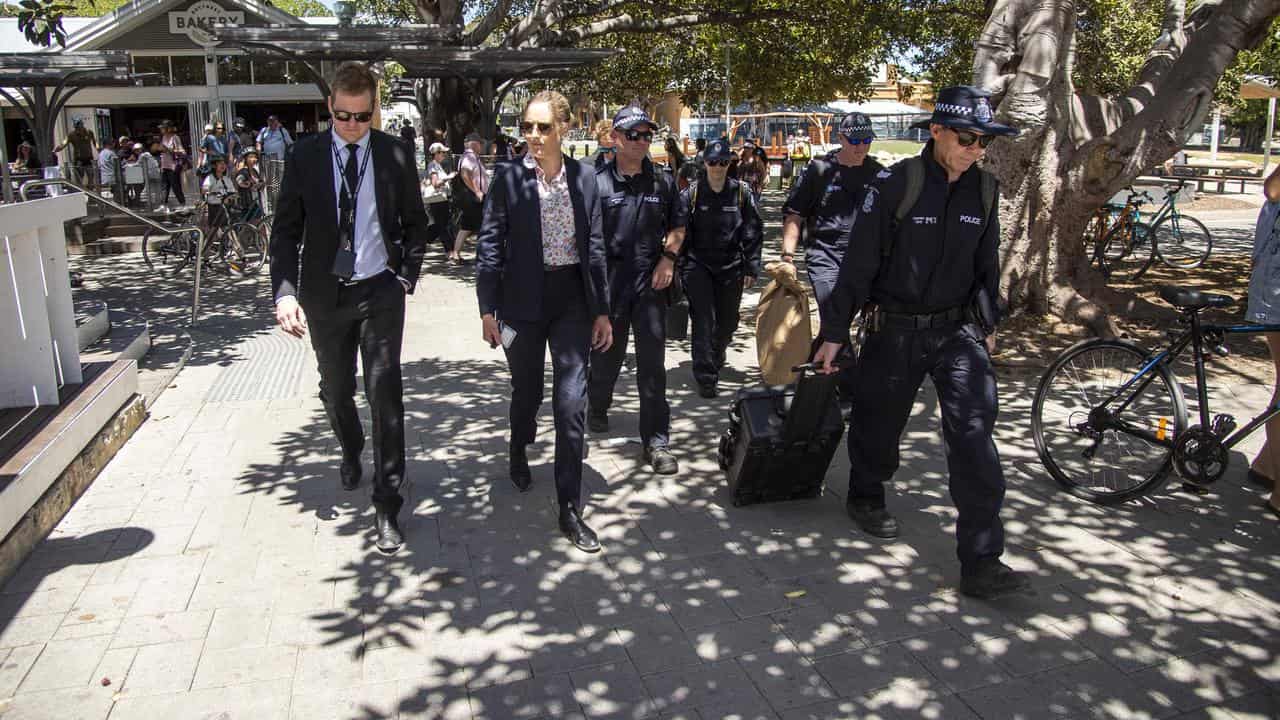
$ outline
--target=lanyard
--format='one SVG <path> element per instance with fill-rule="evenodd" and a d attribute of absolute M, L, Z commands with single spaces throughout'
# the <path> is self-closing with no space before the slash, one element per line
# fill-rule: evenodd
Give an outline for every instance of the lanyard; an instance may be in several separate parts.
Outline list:
<path fill-rule="evenodd" d="M 355 216 L 356 200 L 359 190 L 362 185 L 372 152 L 372 143 L 370 142 L 361 163 L 354 189 L 348 186 L 345 170 L 341 158 L 339 150 L 336 144 L 331 145 L 335 162 L 343 191 L 347 193 L 350 203 L 349 216 L 353 229 Z"/>

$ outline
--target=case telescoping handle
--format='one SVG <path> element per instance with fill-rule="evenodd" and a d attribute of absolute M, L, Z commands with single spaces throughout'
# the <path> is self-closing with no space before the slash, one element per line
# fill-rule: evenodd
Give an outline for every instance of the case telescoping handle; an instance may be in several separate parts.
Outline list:
<path fill-rule="evenodd" d="M 792 372 L 801 373 L 816 372 L 821 366 L 813 362 L 809 362 L 798 365 L 792 367 Z M 842 367 L 838 364 L 833 364 L 832 366 L 834 370 L 839 371 Z"/>

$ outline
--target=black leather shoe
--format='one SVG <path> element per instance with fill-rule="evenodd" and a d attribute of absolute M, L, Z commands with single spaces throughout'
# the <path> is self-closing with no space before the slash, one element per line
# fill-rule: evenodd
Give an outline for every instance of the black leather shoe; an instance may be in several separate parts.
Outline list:
<path fill-rule="evenodd" d="M 579 549 L 589 553 L 594 553 L 600 551 L 600 545 L 596 533 L 584 523 L 578 510 L 572 502 L 562 505 L 559 517 L 559 527 L 563 534 Z"/>
<path fill-rule="evenodd" d="M 593 433 L 605 433 L 609 431 L 609 420 L 606 412 L 595 412 L 593 411 L 588 413 L 587 422 L 588 430 Z"/>
<path fill-rule="evenodd" d="M 717 383 L 707 383 L 705 384 L 699 384 L 698 389 L 699 395 L 704 398 L 708 398 L 708 399 L 717 397 L 718 393 Z"/>
<path fill-rule="evenodd" d="M 982 599 L 991 599 L 1022 592 L 1028 589 L 1030 582 L 1025 574 L 1014 570 L 999 560 L 994 558 L 982 562 L 970 572 L 962 573 L 960 592 L 967 596 Z"/>
<path fill-rule="evenodd" d="M 644 454 L 645 461 L 650 464 L 654 472 L 661 475 L 672 475 L 678 473 L 679 468 L 678 463 L 666 446 L 659 446 L 645 449 Z"/>
<path fill-rule="evenodd" d="M 530 489 L 532 482 L 532 474 L 528 463 L 527 454 L 525 446 L 511 445 L 509 453 L 510 479 L 520 492 L 526 492 Z"/>
<path fill-rule="evenodd" d="M 377 534 L 375 544 L 378 550 L 385 554 L 392 554 L 399 550 L 403 544 L 404 540 L 395 515 L 381 510 L 376 510 L 375 527 Z"/>
<path fill-rule="evenodd" d="M 353 491 L 357 489 L 360 483 L 362 473 L 362 469 L 359 460 L 351 461 L 343 460 L 340 466 L 340 473 L 341 487 L 347 491 Z"/>
<path fill-rule="evenodd" d="M 899 537 L 899 527 L 895 518 L 883 507 L 878 507 L 848 503 L 846 507 L 848 514 L 862 531 L 875 537 L 889 539 Z"/>

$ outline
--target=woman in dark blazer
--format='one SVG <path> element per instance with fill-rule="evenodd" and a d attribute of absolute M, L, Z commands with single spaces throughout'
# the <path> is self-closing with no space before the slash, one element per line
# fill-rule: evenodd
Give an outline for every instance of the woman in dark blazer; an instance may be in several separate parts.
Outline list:
<path fill-rule="evenodd" d="M 549 345 L 553 368 L 553 404 L 556 434 L 555 471 L 560 530 L 580 549 L 595 553 L 600 547 L 596 534 L 582 521 L 581 481 L 585 423 L 587 363 L 591 349 L 606 350 L 612 343 L 606 280 L 606 258 L 596 181 L 590 170 L 562 153 L 561 140 L 571 121 L 568 100 L 552 90 L 535 94 L 523 112 L 521 130 L 529 146 L 523 159 L 498 165 L 486 196 L 477 252 L 477 290 L 485 342 L 504 347 L 512 378 L 510 459 L 510 478 L 520 491 L 527 491 L 532 482 L 525 446 L 534 441 L 536 416 L 543 397 L 544 356 Z"/>

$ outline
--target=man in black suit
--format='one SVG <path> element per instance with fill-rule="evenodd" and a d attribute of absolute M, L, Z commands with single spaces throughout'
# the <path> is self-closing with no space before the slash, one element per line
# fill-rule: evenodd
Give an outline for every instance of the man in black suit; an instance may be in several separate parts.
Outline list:
<path fill-rule="evenodd" d="M 371 409 L 375 467 L 373 489 L 378 550 L 392 554 L 404 543 L 396 518 L 403 501 L 399 491 L 405 468 L 402 385 L 400 363 L 406 293 L 413 293 L 425 252 L 428 225 L 411 148 L 402 141 L 370 127 L 376 103 L 376 80 L 363 63 L 348 62 L 338 66 L 331 88 L 332 132 L 315 134 L 296 143 L 287 155 L 271 238 L 271 272 L 277 319 L 283 330 L 299 338 L 309 329 L 320 372 L 320 396 L 342 449 L 340 476 L 343 489 L 355 490 L 361 478 L 360 458 L 365 436 L 354 404 L 356 355 L 362 356 L 366 397 Z"/>

